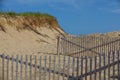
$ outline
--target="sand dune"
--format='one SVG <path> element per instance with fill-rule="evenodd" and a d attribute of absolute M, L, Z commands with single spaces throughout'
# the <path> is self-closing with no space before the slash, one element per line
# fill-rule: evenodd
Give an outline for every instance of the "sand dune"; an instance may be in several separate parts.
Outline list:
<path fill-rule="evenodd" d="M 29 17 L 25 19 L 25 17 L 21 16 L 13 16 L 15 17 L 1 15 L 0 18 L 0 53 L 11 54 L 32 54 L 49 53 L 56 53 L 56 50 L 57 36 L 62 35 L 66 34 L 65 33 L 59 26 L 56 19 L 51 20 L 51 23 L 53 20 L 54 24 L 52 24 L 44 18 L 43 17 L 44 23 L 40 21 L 43 21 L 38 19 L 40 18 L 34 18 L 34 19 Z M 36 20 L 37 23 L 33 23 L 35 22 L 32 20 Z"/>

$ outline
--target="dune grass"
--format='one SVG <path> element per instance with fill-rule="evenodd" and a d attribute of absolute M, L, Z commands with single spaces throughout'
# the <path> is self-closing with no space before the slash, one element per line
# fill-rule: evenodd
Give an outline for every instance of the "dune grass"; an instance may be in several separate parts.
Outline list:
<path fill-rule="evenodd" d="M 25 12 L 21 13 L 11 12 L 0 12 L 0 15 L 4 15 L 13 16 L 33 16 L 40 17 L 51 18 L 55 18 L 55 17 L 51 15 L 46 13 L 34 12 Z"/>

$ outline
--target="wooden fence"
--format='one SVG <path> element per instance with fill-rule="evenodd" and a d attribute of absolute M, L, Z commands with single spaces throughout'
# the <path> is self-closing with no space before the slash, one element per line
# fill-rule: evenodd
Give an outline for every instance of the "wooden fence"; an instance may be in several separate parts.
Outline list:
<path fill-rule="evenodd" d="M 108 52 L 108 55 L 103 54 L 102 56 L 100 55 L 88 57 L 89 56 L 73 57 L 61 55 L 55 55 L 35 56 L 29 55 L 23 56 L 19 55 L 13 56 L 2 54 L 0 56 L 0 76 L 1 80 L 120 80 L 120 51 L 111 51 L 113 52 Z"/>
<path fill-rule="evenodd" d="M 113 51 L 120 50 L 120 37 L 116 37 L 112 38 L 108 37 L 103 37 L 92 35 L 93 36 L 87 35 L 89 36 L 71 36 L 59 37 L 58 40 L 58 44 L 57 53 L 59 54 L 63 54 L 68 56 L 77 57 L 84 56 L 88 56 L 103 55 L 100 53 L 106 53 L 106 55 L 108 55 L 107 53 L 111 51 Z"/>

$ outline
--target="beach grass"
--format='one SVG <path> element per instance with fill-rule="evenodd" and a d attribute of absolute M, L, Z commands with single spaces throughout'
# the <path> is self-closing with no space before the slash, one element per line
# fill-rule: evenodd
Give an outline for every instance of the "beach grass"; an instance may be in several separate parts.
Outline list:
<path fill-rule="evenodd" d="M 0 12 L 0 15 L 4 15 L 13 16 L 33 16 L 40 17 L 51 18 L 55 18 L 55 17 L 51 15 L 46 13 L 34 12 L 24 12 L 20 13 L 12 12 Z"/>

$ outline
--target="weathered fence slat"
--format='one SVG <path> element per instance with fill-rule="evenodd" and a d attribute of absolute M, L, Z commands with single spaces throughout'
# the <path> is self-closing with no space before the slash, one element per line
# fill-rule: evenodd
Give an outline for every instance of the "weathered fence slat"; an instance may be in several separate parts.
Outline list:
<path fill-rule="evenodd" d="M 106 80 L 106 69 L 104 68 L 104 80 Z M 104 53 L 104 66 L 105 68 L 106 62 L 106 57 Z"/>
<path fill-rule="evenodd" d="M 113 80 L 115 80 L 115 65 L 113 65 L 113 74 L 112 77 L 113 75 Z M 115 52 L 113 52 L 112 54 L 113 60 L 113 64 L 115 61 Z"/>
<path fill-rule="evenodd" d="M 40 56 L 38 61 L 39 63 L 40 68 L 39 69 L 39 80 L 41 80 L 41 56 Z"/>
<path fill-rule="evenodd" d="M 9 80 L 9 60 L 7 58 L 7 80 Z M 8 56 L 9 58 L 9 55 Z"/>
<path fill-rule="evenodd" d="M 63 72 L 64 74 L 65 72 L 65 57 L 64 55 L 63 64 Z M 65 76 L 63 73 L 63 76 L 63 80 L 64 80 Z"/>
<path fill-rule="evenodd" d="M 4 70 L 4 64 L 5 62 L 3 57 L 2 59 L 2 80 L 6 80 L 4 78 L 4 73 L 5 75 Z M 4 57 L 4 54 L 3 55 Z"/>
<path fill-rule="evenodd" d="M 32 55 L 30 55 L 30 80 L 32 80 Z"/>
<path fill-rule="evenodd" d="M 18 55 L 16 55 L 16 80 L 18 80 Z"/>
<path fill-rule="evenodd" d="M 74 66 L 75 62 L 75 58 L 72 59 L 72 65 L 73 63 L 72 68 L 72 80 L 74 80 L 74 68 L 75 64 Z"/>
<path fill-rule="evenodd" d="M 88 59 L 86 55 L 85 60 L 85 74 L 86 74 L 88 69 L 87 64 L 88 66 Z M 85 76 L 85 80 L 87 80 L 87 76 Z"/>
<path fill-rule="evenodd" d="M 96 68 L 97 62 L 96 63 L 97 57 L 96 55 L 94 58 L 94 80 L 96 80 L 96 74 L 97 76 L 96 72 Z"/>
<path fill-rule="evenodd" d="M 47 69 L 46 68 L 47 56 L 44 56 L 44 68 L 45 66 L 44 75 L 44 80 L 46 80 L 46 75 Z"/>
<path fill-rule="evenodd" d="M 51 75 L 50 72 L 51 74 L 50 68 L 51 70 L 51 54 L 49 57 L 49 80 L 51 79 Z"/>
<path fill-rule="evenodd" d="M 70 72 L 69 69 L 70 71 L 70 55 L 68 58 L 68 68 L 67 72 L 68 76 L 67 74 L 67 79 L 69 80 L 69 76 Z"/>
<path fill-rule="evenodd" d="M 77 57 L 77 70 L 76 74 L 77 78 L 76 80 L 78 80 L 79 70 L 79 57 Z"/>
<path fill-rule="evenodd" d="M 34 73 L 34 80 L 36 80 L 36 73 L 37 65 L 36 54 L 34 57 L 35 68 Z"/>
<path fill-rule="evenodd" d="M 11 74 L 12 80 L 14 80 L 13 74 L 14 70 L 14 65 L 13 67 L 14 63 L 14 58 L 12 54 L 12 61 L 11 70 Z"/>
<path fill-rule="evenodd" d="M 55 80 L 55 76 L 56 68 L 56 57 L 54 55 L 54 69 L 53 80 Z"/>
<path fill-rule="evenodd" d="M 90 80 L 92 80 L 92 57 L 90 57 Z"/>
<path fill-rule="evenodd" d="M 25 56 L 26 60 L 25 69 L 25 80 L 29 79 L 28 78 L 27 75 L 27 69 L 28 63 L 27 65 L 28 59 L 28 55 Z"/>
<path fill-rule="evenodd" d="M 83 76 L 83 57 L 81 57 L 81 74 L 80 79 L 83 80 L 82 78 L 83 78 L 82 74 Z"/>
<path fill-rule="evenodd" d="M 41 67 L 42 57 L 40 55 L 39 60 L 39 80 L 41 80 Z"/>
<path fill-rule="evenodd" d="M 101 68 L 101 56 L 99 54 L 99 68 Z M 101 69 L 99 72 L 99 80 L 101 80 Z"/>
<path fill-rule="evenodd" d="M 110 55 L 108 55 L 108 80 L 110 80 Z M 110 53 L 109 52 L 109 54 L 110 54 Z"/>
<path fill-rule="evenodd" d="M 22 61 L 20 62 L 21 64 L 20 72 L 21 70 L 20 75 L 21 80 L 22 80 L 22 76 L 23 68 L 22 59 L 23 61 L 23 56 L 21 54 L 21 59 L 20 60 Z"/>
<path fill-rule="evenodd" d="M 59 74 L 60 70 L 60 62 L 61 64 L 60 60 L 60 56 L 59 54 L 58 61 L 58 80 L 60 80 L 60 72 Z"/>
<path fill-rule="evenodd" d="M 117 57 L 118 63 L 118 80 L 120 79 L 120 64 L 119 59 L 120 61 L 120 51 L 117 51 L 117 53 L 118 59 Z"/>

